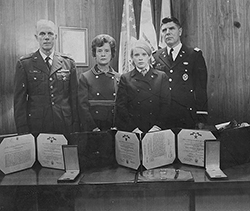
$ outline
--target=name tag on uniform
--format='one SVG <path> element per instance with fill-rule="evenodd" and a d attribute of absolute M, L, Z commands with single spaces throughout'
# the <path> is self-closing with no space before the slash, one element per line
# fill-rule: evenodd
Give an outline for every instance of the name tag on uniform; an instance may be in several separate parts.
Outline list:
<path fill-rule="evenodd" d="M 41 73 L 41 71 L 39 70 L 29 70 L 30 73 Z"/>

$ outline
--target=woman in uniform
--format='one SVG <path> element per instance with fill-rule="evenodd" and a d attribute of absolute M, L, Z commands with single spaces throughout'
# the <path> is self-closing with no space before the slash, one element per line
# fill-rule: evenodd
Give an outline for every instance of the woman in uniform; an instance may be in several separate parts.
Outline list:
<path fill-rule="evenodd" d="M 136 67 L 131 71 L 122 75 L 118 87 L 116 103 L 116 107 L 115 124 L 118 130 L 138 132 L 138 133 L 147 132 L 150 130 L 166 129 L 170 103 L 170 98 L 169 83 L 167 75 L 165 73 L 152 68 L 150 64 L 152 53 L 150 48 L 147 43 L 141 40 L 137 40 L 134 44 L 131 51 L 132 64 Z"/>
<path fill-rule="evenodd" d="M 116 94 L 117 86 L 119 79 L 119 75 L 110 65 L 111 60 L 115 55 L 116 48 L 116 44 L 115 39 L 110 36 L 105 34 L 102 34 L 95 37 L 92 42 L 92 54 L 95 59 L 96 63 L 90 70 L 81 74 L 79 80 L 78 92 L 79 102 L 79 112 L 81 124 L 82 131 L 94 131 L 107 130 L 113 127 L 114 113 L 114 105 Z"/>

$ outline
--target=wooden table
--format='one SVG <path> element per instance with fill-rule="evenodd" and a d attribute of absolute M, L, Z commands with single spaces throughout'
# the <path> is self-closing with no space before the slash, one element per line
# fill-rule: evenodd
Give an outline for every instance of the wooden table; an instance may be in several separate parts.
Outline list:
<path fill-rule="evenodd" d="M 68 210 L 100 211 L 113 210 L 145 211 L 154 210 L 158 211 L 173 210 L 206 210 L 225 210 L 227 211 L 250 210 L 250 163 L 223 170 L 228 176 L 228 180 L 212 180 L 208 179 L 203 168 L 193 167 L 184 165 L 174 166 L 168 166 L 192 172 L 194 182 L 175 181 L 155 182 L 147 182 L 139 183 L 134 180 L 135 171 L 121 167 L 84 172 L 75 183 L 67 184 L 58 184 L 57 179 L 63 174 L 62 170 L 43 168 L 37 165 L 30 169 L 8 175 L 0 175 L 0 210 L 26 210 L 24 211 L 33 210 Z"/>

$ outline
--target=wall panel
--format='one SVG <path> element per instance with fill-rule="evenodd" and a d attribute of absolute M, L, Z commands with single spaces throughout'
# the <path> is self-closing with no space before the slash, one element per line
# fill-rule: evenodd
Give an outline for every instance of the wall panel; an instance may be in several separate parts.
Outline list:
<path fill-rule="evenodd" d="M 250 62 L 249 58 L 250 50 L 250 0 L 173 0 L 173 15 L 180 19 L 183 24 L 183 34 L 182 39 L 185 44 L 195 47 L 199 47 L 202 51 L 207 63 L 208 69 L 208 85 L 209 107 L 210 114 L 209 119 L 209 123 L 213 124 L 228 121 L 235 118 L 238 122 L 250 122 Z M 0 134 L 11 133 L 15 132 L 15 128 L 13 116 L 13 81 L 16 61 L 21 56 L 27 54 L 36 50 L 38 46 L 34 36 L 34 28 L 36 21 L 42 18 L 50 19 L 60 26 L 88 28 L 89 60 L 89 67 L 78 67 L 78 74 L 90 68 L 94 63 L 91 53 L 91 41 L 97 34 L 104 33 L 108 33 L 116 39 L 118 47 L 120 33 L 122 9 L 124 0 L 70 0 L 0 0 L 0 49 L 1 53 L 0 62 Z M 161 0 L 151 0 L 154 8 L 154 17 L 156 29 L 159 29 L 159 23 Z M 139 32 L 140 10 L 142 0 L 134 0 L 134 5 L 137 29 Z M 118 53 L 112 62 L 112 66 L 117 70 L 118 62 Z M 58 51 L 58 44 L 56 48 Z"/>
<path fill-rule="evenodd" d="M 208 68 L 208 90 L 210 115 L 209 120 L 210 123 L 218 123 L 235 119 L 239 122 L 250 122 L 249 105 L 249 76 L 249 64 L 250 62 L 248 58 L 249 53 L 249 6 L 250 2 L 247 0 L 238 1 L 216 0 L 217 1 L 209 0 L 175 0 L 173 3 L 173 14 L 182 21 L 184 30 L 183 37 L 183 41 L 190 46 L 196 46 L 202 49 Z"/>
<path fill-rule="evenodd" d="M 12 133 L 16 132 L 13 115 L 13 83 L 16 61 L 23 55 L 28 54 L 37 50 L 38 46 L 37 42 L 34 36 L 36 22 L 40 19 L 49 19 L 55 22 L 58 26 L 62 26 L 88 28 L 89 62 L 89 67 L 78 67 L 78 74 L 90 68 L 94 63 L 91 53 L 91 40 L 97 35 L 101 33 L 107 33 L 114 37 L 119 45 L 119 38 L 123 0 L 73 0 L 69 1 L 63 0 L 0 0 L 1 33 L 0 36 L 1 40 L 0 47 L 1 52 L 0 65 L 1 70 L 0 73 L 0 134 Z M 117 64 L 118 56 L 116 56 L 112 62 L 112 66 L 117 70 Z M 59 50 L 59 46 L 57 42 L 56 46 L 56 50 Z"/>

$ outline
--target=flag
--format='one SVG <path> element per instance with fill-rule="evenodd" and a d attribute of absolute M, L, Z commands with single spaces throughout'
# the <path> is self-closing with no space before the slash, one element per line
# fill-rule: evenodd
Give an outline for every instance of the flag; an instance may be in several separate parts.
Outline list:
<path fill-rule="evenodd" d="M 162 0 L 161 15 L 160 22 L 161 22 L 163 18 L 167 17 L 171 17 L 171 0 Z M 166 47 L 166 44 L 163 37 L 162 36 L 161 32 L 160 30 L 159 37 L 159 48 L 163 48 Z"/>
<path fill-rule="evenodd" d="M 132 0 L 124 0 L 122 17 L 122 21 L 120 37 L 119 56 L 119 63 L 118 72 L 122 74 L 127 72 L 133 69 L 133 66 L 131 61 L 130 52 L 132 46 L 132 42 L 136 39 L 137 35 L 136 34 L 136 29 L 134 11 L 133 4 Z"/>
<path fill-rule="evenodd" d="M 148 43 L 151 48 L 152 51 L 156 51 L 157 49 L 157 38 L 155 28 L 153 24 L 152 13 L 151 5 L 151 1 L 149 0 L 143 0 L 142 3 L 141 13 L 140 20 L 140 31 L 139 38 L 144 40 Z"/>

